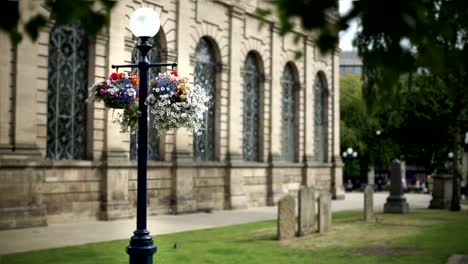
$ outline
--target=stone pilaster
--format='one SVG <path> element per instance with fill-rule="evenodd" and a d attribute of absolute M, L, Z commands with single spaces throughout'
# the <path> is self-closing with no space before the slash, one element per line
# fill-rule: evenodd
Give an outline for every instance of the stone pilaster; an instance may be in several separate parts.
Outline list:
<path fill-rule="evenodd" d="M 343 183 L 343 167 L 344 165 L 341 159 L 340 152 L 340 97 L 339 74 L 339 52 L 335 52 L 331 55 L 332 59 L 332 103 L 332 107 L 331 112 L 332 120 L 331 124 L 332 128 L 331 132 L 332 142 L 332 163 L 333 161 L 331 180 L 332 185 L 331 188 L 332 198 L 337 200 L 341 200 L 345 198 Z"/>
<path fill-rule="evenodd" d="M 12 73 L 14 72 L 12 68 L 13 52 L 11 52 L 12 47 L 9 39 L 6 33 L 0 31 L 0 48 L 3 52 L 0 53 L 0 123 L 0 153 L 10 154 L 11 150 L 11 122 L 11 106 L 12 108 L 10 97 L 11 99 L 12 85 L 14 84 L 14 80 L 12 80 Z"/>
<path fill-rule="evenodd" d="M 29 37 L 25 36 L 17 46 L 15 71 L 16 75 L 15 84 L 15 93 L 12 95 L 14 103 L 12 106 L 14 127 L 12 131 L 14 138 L 11 143 L 12 147 L 10 154 L 16 158 L 40 158 L 40 153 L 36 141 L 36 86 L 38 74 L 37 67 L 39 58 L 37 52 L 37 46 Z M 19 7 L 23 18 L 20 22 L 19 28 L 22 29 L 24 25 L 22 21 L 27 21 L 29 18 L 34 16 L 39 8 L 39 2 L 30 3 L 29 1 L 19 1 Z"/>
<path fill-rule="evenodd" d="M 109 27 L 108 57 L 107 55 L 108 62 L 106 75 L 114 71 L 111 67 L 112 64 L 122 64 L 127 59 L 124 57 L 125 43 L 125 27 L 128 22 L 126 19 L 121 19 L 125 17 L 125 4 L 118 2 L 116 6 L 112 10 Z M 128 160 L 129 147 L 128 143 L 129 135 L 126 133 L 121 133 L 119 123 L 113 122 L 117 115 L 123 111 L 119 109 L 106 109 L 105 138 L 105 152 L 107 160 Z M 121 69 L 125 71 L 131 69 Z"/>
<path fill-rule="evenodd" d="M 106 109 L 105 136 L 105 157 L 107 161 L 105 167 L 102 180 L 102 187 L 101 191 L 103 199 L 101 202 L 101 213 L 100 218 L 104 220 L 112 220 L 122 218 L 126 218 L 130 216 L 129 208 L 128 189 L 128 171 L 130 163 L 129 158 L 128 134 L 120 132 L 120 126 L 113 121 L 122 110 L 118 109 Z M 108 62 L 106 75 L 112 71 L 111 64 L 122 64 L 125 60 L 124 53 L 122 52 L 125 48 L 124 44 L 126 20 L 121 18 L 125 17 L 125 8 L 123 4 L 117 3 L 111 14 L 109 29 L 108 52 L 107 56 Z M 124 167 L 125 163 L 128 166 Z"/>
<path fill-rule="evenodd" d="M 229 66 L 230 70 L 229 74 L 229 92 L 228 131 L 228 157 L 230 166 L 227 167 L 226 176 L 226 189 L 227 207 L 231 209 L 247 208 L 247 200 L 243 185 L 243 178 L 242 169 L 236 168 L 235 163 L 242 162 L 243 126 L 242 113 L 243 109 L 239 109 L 239 105 L 242 101 L 243 93 L 243 89 L 232 89 L 235 87 L 242 87 L 241 63 L 243 60 L 237 55 L 241 49 L 241 43 L 244 19 L 244 11 L 234 6 L 230 9 L 231 14 L 230 18 L 231 22 L 229 54 Z"/>
<path fill-rule="evenodd" d="M 271 134 L 270 135 L 269 164 L 267 183 L 268 187 L 268 205 L 275 205 L 283 195 L 282 188 L 283 174 L 283 170 L 274 165 L 280 162 L 281 148 L 281 112 L 282 104 L 281 100 L 282 96 L 281 91 L 281 76 L 284 65 L 281 65 L 280 56 L 278 56 L 281 52 L 281 37 L 279 31 L 279 29 L 272 24 L 271 27 L 271 77 L 270 112 L 271 116 L 270 121 Z"/>
<path fill-rule="evenodd" d="M 304 136 L 305 148 L 303 160 L 304 164 L 303 173 L 302 185 L 310 187 L 315 185 L 315 179 L 313 166 L 314 160 L 314 90 L 313 88 L 315 75 L 314 74 L 314 50 L 313 43 L 312 39 L 309 38 L 304 41 L 304 47 L 305 51 L 304 58 L 305 93 L 305 102 L 304 115 L 305 131 Z"/>
<path fill-rule="evenodd" d="M 175 151 L 173 156 L 175 163 L 175 167 L 173 171 L 173 181 L 172 185 L 173 191 L 174 206 L 173 211 L 177 213 L 191 212 L 196 210 L 196 203 L 193 196 L 194 178 L 195 170 L 190 167 L 193 163 L 193 137 L 191 131 L 183 128 L 175 130 Z M 192 43 L 191 35 L 186 33 L 191 31 L 191 22 L 193 3 L 179 4 L 177 8 L 177 45 L 176 43 L 178 70 L 185 73 L 193 72 L 193 68 L 190 63 L 190 54 L 194 51 L 187 48 L 188 43 Z"/>

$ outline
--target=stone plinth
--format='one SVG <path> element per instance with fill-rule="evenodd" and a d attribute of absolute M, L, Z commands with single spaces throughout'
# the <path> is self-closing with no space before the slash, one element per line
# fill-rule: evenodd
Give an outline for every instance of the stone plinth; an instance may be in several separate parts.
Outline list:
<path fill-rule="evenodd" d="M 453 176 L 445 172 L 446 173 L 437 173 L 433 178 L 433 186 L 432 199 L 429 206 L 430 209 L 446 209 L 450 208 L 451 200 L 453 191 L 452 187 L 453 185 L 452 180 Z"/>
<path fill-rule="evenodd" d="M 304 187 L 299 190 L 299 207 L 298 214 L 299 214 L 298 221 L 298 235 L 303 236 L 314 232 L 315 218 L 314 219 L 315 213 L 315 198 L 314 189 L 310 187 Z"/>

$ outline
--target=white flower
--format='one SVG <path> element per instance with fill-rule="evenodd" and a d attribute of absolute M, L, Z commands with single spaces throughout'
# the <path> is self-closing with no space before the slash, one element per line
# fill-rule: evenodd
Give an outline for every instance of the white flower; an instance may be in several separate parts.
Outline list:
<path fill-rule="evenodd" d="M 134 89 L 133 88 L 129 88 L 131 89 L 128 89 L 128 95 L 132 97 L 135 97 L 136 95 L 136 93 Z"/>

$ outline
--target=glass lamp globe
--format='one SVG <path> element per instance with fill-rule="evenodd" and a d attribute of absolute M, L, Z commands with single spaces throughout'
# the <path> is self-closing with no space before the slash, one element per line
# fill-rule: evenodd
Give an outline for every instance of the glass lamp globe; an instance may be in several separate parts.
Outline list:
<path fill-rule="evenodd" d="M 354 151 L 353 156 L 355 159 L 358 155 L 358 153 L 356 152 L 355 153 Z"/>
<path fill-rule="evenodd" d="M 454 155 L 453 152 L 449 152 L 448 154 L 448 158 L 451 159 L 455 156 Z"/>
<path fill-rule="evenodd" d="M 136 37 L 152 37 L 156 35 L 159 30 L 160 26 L 160 19 L 158 14 L 153 9 L 149 8 L 140 8 L 133 12 L 130 19 L 130 29 Z"/>
<path fill-rule="evenodd" d="M 342 155 L 345 159 L 347 156 L 347 152 L 345 150 L 342 154 Z"/>
<path fill-rule="evenodd" d="M 381 133 L 381 131 L 379 130 L 378 131 L 377 129 L 376 134 L 378 137 Z"/>
<path fill-rule="evenodd" d="M 347 151 L 347 153 L 351 155 L 353 153 L 353 149 L 352 148 L 348 148 Z"/>

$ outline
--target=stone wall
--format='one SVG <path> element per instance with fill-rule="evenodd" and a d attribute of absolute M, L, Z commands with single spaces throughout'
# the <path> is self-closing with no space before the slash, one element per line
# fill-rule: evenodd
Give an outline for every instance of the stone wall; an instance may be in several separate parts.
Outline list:
<path fill-rule="evenodd" d="M 195 63 L 195 48 L 201 38 L 208 40 L 215 49 L 217 64 L 215 129 L 216 160 L 211 162 L 193 162 L 193 133 L 184 129 L 170 131 L 161 137 L 162 161 L 148 161 L 148 211 L 150 215 L 191 212 L 203 210 L 233 209 L 272 205 L 287 193 L 295 194 L 302 184 L 331 192 L 338 198 L 342 193 L 342 165 L 339 155 L 339 113 L 338 52 L 322 56 L 313 43 L 313 36 L 297 31 L 300 41 L 295 43 L 292 35 L 281 36 L 275 16 L 268 17 L 263 27 L 259 28 L 259 19 L 255 12 L 255 8 L 267 6 L 266 1 L 254 0 L 186 0 L 137 1 L 127 0 L 118 2 L 112 13 L 109 27 L 102 30 L 89 46 L 88 86 L 107 77 L 113 64 L 130 62 L 132 50 L 136 43 L 128 27 L 130 14 L 141 6 L 155 9 L 161 16 L 162 53 L 165 60 L 177 62 L 179 72 L 193 80 Z M 137 175 L 136 162 L 129 160 L 130 134 L 120 132 L 119 126 L 112 121 L 121 110 L 109 110 L 101 103 L 88 103 L 87 161 L 52 161 L 46 159 L 47 129 L 48 52 L 49 34 L 54 25 L 52 21 L 41 31 L 37 43 L 26 38 L 13 50 L 5 33 L 0 33 L 0 47 L 7 52 L 0 54 L 0 161 L 0 229 L 32 226 L 88 219 L 110 220 L 135 216 Z M 258 59 L 261 72 L 259 122 L 259 162 L 246 162 L 242 160 L 243 131 L 243 79 L 245 58 L 252 51 Z M 296 162 L 281 162 L 281 132 L 282 97 L 281 77 L 286 63 L 292 63 L 297 70 L 299 82 L 297 97 Z M 326 160 L 318 163 L 314 161 L 314 80 L 318 73 L 325 77 L 327 90 L 326 109 Z M 39 1 L 29 4 L 28 0 L 19 0 L 20 8 L 25 17 L 33 16 L 37 12 L 47 13 Z M 295 51 L 302 51 L 304 56 L 295 60 Z"/>

